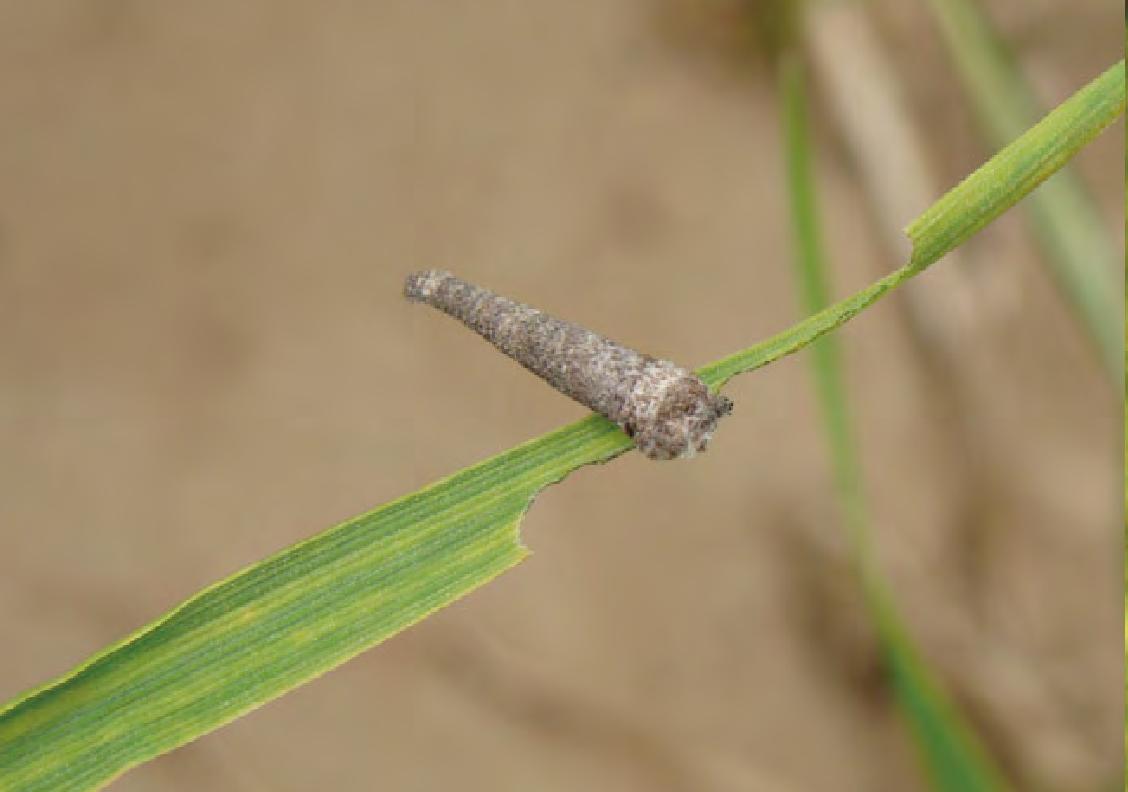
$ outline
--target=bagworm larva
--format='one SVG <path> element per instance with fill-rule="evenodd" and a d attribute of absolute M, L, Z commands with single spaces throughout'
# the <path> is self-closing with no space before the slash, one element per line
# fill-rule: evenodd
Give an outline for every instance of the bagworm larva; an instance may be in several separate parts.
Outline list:
<path fill-rule="evenodd" d="M 509 356 L 571 398 L 611 420 L 632 437 L 638 449 L 649 458 L 662 460 L 688 457 L 705 450 L 720 418 L 732 410 L 731 400 L 712 392 L 698 377 L 668 361 L 642 354 L 575 324 L 567 322 L 464 281 L 445 271 L 431 270 L 409 275 L 403 292 L 410 301 L 427 303 L 466 324 Z"/>

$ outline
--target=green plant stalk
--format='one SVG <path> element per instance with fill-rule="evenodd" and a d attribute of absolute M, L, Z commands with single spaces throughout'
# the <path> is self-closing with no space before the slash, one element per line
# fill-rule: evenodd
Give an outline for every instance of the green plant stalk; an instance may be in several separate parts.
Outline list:
<path fill-rule="evenodd" d="M 946 695 L 910 638 L 874 559 L 860 459 L 853 436 L 836 337 L 829 335 L 812 343 L 810 353 L 818 398 L 829 443 L 838 500 L 851 542 L 853 557 L 876 630 L 896 700 L 912 734 L 933 789 L 956 792 L 1002 790 L 1007 785 L 976 736 Z M 794 265 L 804 314 L 823 310 L 829 303 L 828 275 L 819 228 L 816 192 L 806 114 L 807 92 L 802 63 L 795 54 L 784 56 L 781 63 L 781 85 L 789 194 L 796 250 Z"/>
<path fill-rule="evenodd" d="M 806 113 L 807 94 L 803 65 L 794 54 L 783 58 L 781 65 L 781 85 L 788 184 L 796 250 L 794 261 L 803 312 L 810 314 L 824 310 L 830 302 L 817 209 L 816 189 L 812 168 Z M 855 552 L 862 563 L 868 565 L 868 520 L 860 471 L 842 382 L 838 345 L 832 335 L 812 343 L 810 352 L 820 407 L 830 446 L 836 486 L 844 518 Z"/>
<path fill-rule="evenodd" d="M 1068 168 L 1055 175 L 1026 205 L 1032 232 L 1041 247 L 1052 274 L 1099 353 L 1114 382 L 1120 381 L 1122 360 L 1120 301 L 1116 298 L 1117 264 L 1114 248 L 1092 198 L 1075 172 Z M 931 9 L 987 139 L 995 146 L 1001 146 L 1023 132 L 1039 115 L 1038 104 L 1017 63 L 982 8 L 970 0 L 928 0 Z"/>
<path fill-rule="evenodd" d="M 175 609 L 59 677 L 0 707 L 0 790 L 87 790 L 101 787 L 131 767 L 192 740 L 318 676 L 477 588 L 526 557 L 517 526 L 536 493 L 583 465 L 606 461 L 630 449 L 631 441 L 606 419 L 592 416 L 528 442 L 291 547 L 200 592 Z M 955 189 L 980 218 L 997 216 L 1068 159 L 1124 109 L 1124 73 L 1118 67 L 1095 80 Z M 896 285 L 913 276 L 987 221 L 946 210 L 931 214 L 914 239 L 920 250 L 909 264 L 848 299 L 763 342 L 698 370 L 712 388 L 797 350 L 844 323 Z"/>

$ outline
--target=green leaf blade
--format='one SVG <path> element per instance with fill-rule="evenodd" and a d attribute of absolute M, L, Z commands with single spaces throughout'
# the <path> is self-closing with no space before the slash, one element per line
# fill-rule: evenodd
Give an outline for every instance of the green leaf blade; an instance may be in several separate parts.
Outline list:
<path fill-rule="evenodd" d="M 0 790 L 87 790 L 101 787 L 131 767 L 207 733 L 349 659 L 480 586 L 525 557 L 518 535 L 519 521 L 538 492 L 582 465 L 607 461 L 631 448 L 630 440 L 607 420 L 594 415 L 517 447 L 295 545 L 208 588 L 148 626 L 99 653 L 63 676 L 0 707 Z M 713 387 L 798 350 L 842 324 L 939 257 L 969 226 L 966 217 L 948 207 L 915 228 L 913 261 L 869 287 L 772 338 L 701 369 L 698 374 Z M 1080 114 L 1067 110 L 1080 127 L 1059 141 L 1045 135 L 1035 141 L 1046 150 L 1060 148 L 1061 156 L 1044 160 L 1061 163 L 1123 110 L 1123 74 L 1118 81 L 1098 77 L 1099 91 L 1119 95 L 1119 103 L 1103 101 L 1100 112 Z M 1022 196 L 1001 188 L 978 210 L 998 213 Z M 981 169 L 968 180 L 990 192 Z M 1010 182 L 1008 189 L 1033 189 L 1033 180 Z"/>
<path fill-rule="evenodd" d="M 906 232 L 913 243 L 912 265 L 919 268 L 926 267 L 979 231 L 1053 174 L 1125 110 L 1125 76 L 1123 59 L 1065 101 L 946 194 L 906 228 Z"/>
<path fill-rule="evenodd" d="M 593 416 L 466 470 L 421 491 L 346 522 L 207 589 L 165 617 L 98 656 L 55 683 L 28 694 L 0 713 L 0 788 L 58 790 L 96 788 L 128 768 L 195 738 L 311 679 L 427 616 L 520 562 L 528 554 L 518 539 L 518 523 L 536 493 L 580 465 L 609 458 L 631 447 L 628 440 L 609 421 Z"/>
<path fill-rule="evenodd" d="M 1120 305 L 1116 292 L 1119 268 L 1111 241 L 1090 194 L 1076 172 L 1066 167 L 1052 176 L 1025 207 L 1033 234 L 1043 251 L 1043 260 L 1101 355 L 1103 363 L 1116 382 L 1120 378 L 1122 350 Z M 995 146 L 1001 146 L 1021 135 L 1038 115 L 1038 103 L 1015 58 L 992 23 L 985 7 L 971 0 L 930 0 L 929 4 L 986 138 Z"/>

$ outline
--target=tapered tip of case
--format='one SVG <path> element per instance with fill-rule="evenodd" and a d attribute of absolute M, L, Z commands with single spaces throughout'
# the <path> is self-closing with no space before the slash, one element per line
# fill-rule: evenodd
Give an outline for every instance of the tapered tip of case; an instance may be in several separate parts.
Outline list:
<path fill-rule="evenodd" d="M 452 277 L 451 273 L 441 270 L 425 270 L 410 274 L 406 279 L 404 287 L 404 296 L 411 302 L 424 302 L 428 301 L 442 282 L 447 278 Z"/>

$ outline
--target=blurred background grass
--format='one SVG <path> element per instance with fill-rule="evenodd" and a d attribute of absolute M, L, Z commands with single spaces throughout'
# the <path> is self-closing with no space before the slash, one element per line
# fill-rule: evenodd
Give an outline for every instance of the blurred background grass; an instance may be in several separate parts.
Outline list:
<path fill-rule="evenodd" d="M 440 266 L 691 366 L 771 334 L 797 319 L 775 81 L 763 43 L 769 5 L 699 0 L 554 4 L 144 3 L 61 0 L 0 7 L 0 475 L 1 699 L 62 671 L 212 581 L 290 542 L 583 413 L 455 325 L 401 303 L 399 281 L 410 268 Z M 805 361 L 789 360 L 732 384 L 738 410 L 703 459 L 660 466 L 632 456 L 544 493 L 524 526 L 536 557 L 469 599 L 261 711 L 123 778 L 115 789 L 368 789 L 376 777 L 384 788 L 906 790 L 923 783 L 886 686 L 836 513 L 833 481 Z M 1081 791 L 1120 781 L 1121 750 L 1120 398 L 1043 267 L 1022 219 L 1010 215 L 839 335 L 869 495 L 876 556 L 915 638 L 1008 774 L 1025 786 Z M 807 40 L 815 64 L 828 41 L 853 42 L 826 61 L 848 72 L 842 51 L 885 64 L 899 120 L 860 134 L 850 123 L 858 85 L 829 87 L 833 68 L 814 69 L 814 136 L 825 242 L 834 249 L 836 291 L 844 295 L 901 262 L 890 235 L 995 148 L 983 139 L 926 4 L 886 1 L 813 10 Z M 983 3 L 1046 108 L 1121 57 L 1121 25 L 1100 2 Z M 1120 251 L 1122 124 L 1081 155 L 1077 164 Z M 920 171 L 914 185 L 887 185 L 864 140 Z M 846 7 L 859 16 L 828 35 L 815 30 Z M 684 590 L 664 586 L 671 564 L 682 567 Z M 914 292 L 948 307 L 930 316 Z"/>

